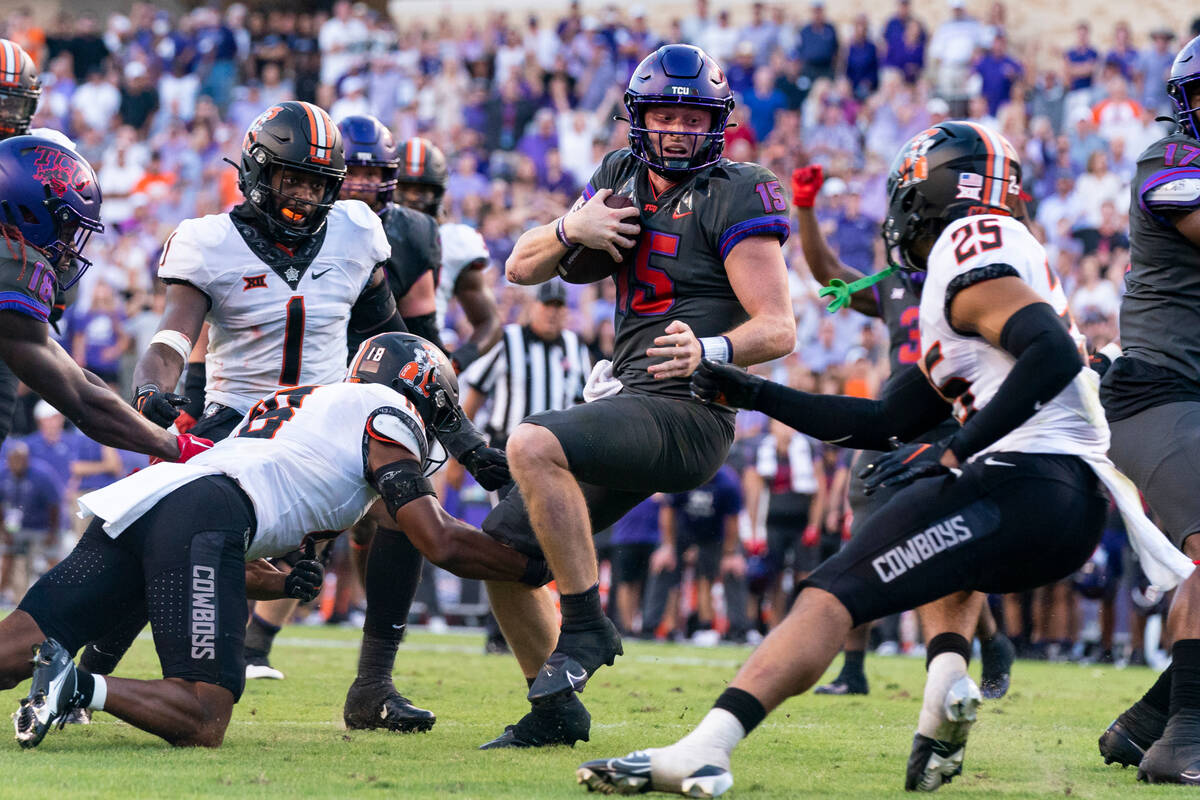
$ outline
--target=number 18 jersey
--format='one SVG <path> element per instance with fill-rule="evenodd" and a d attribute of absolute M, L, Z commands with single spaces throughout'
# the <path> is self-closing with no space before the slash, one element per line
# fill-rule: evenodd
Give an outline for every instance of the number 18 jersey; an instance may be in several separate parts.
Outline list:
<path fill-rule="evenodd" d="M 1055 273 L 1050 269 L 1044 249 L 1020 221 L 995 214 L 964 217 L 951 223 L 938 238 L 928 257 L 928 272 L 920 303 L 920 328 L 922 355 L 920 365 L 937 391 L 952 405 L 960 425 L 990 402 L 1016 362 L 1013 356 L 978 335 L 957 331 L 948 320 L 949 307 L 957 292 L 982 281 L 1007 276 L 1018 277 L 1032 288 L 1069 325 L 1070 333 L 1081 349 L 1080 371 L 1071 383 L 1036 412 L 1029 420 L 974 456 L 1003 451 L 1105 456 L 1110 436 L 1098 396 L 1098 377 L 1093 370 L 1084 368 L 1084 338 L 1069 315 L 1067 298 Z"/>

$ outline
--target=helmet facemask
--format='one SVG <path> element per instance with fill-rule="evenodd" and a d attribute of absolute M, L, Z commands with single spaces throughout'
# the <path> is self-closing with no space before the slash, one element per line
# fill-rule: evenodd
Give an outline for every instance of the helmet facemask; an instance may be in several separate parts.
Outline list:
<path fill-rule="evenodd" d="M 723 154 L 726 125 L 733 106 L 732 100 L 725 101 L 695 97 L 678 97 L 643 95 L 634 96 L 626 92 L 625 104 L 630 120 L 629 143 L 633 155 L 668 180 L 677 181 L 717 163 Z M 706 131 L 680 131 L 652 128 L 647 125 L 646 115 L 651 109 L 677 105 L 680 109 L 699 108 L 711 112 L 711 123 Z M 665 137 L 690 137 L 689 154 L 672 156 L 663 150 Z"/>
<path fill-rule="evenodd" d="M 258 149 L 254 158 L 262 163 L 270 161 L 259 173 L 259 181 L 250 189 L 247 199 L 267 223 L 270 233 L 284 241 L 295 240 L 315 233 L 320 230 L 328 213 L 336 200 L 343 180 L 342 176 L 312 169 L 312 168 L 269 159 L 264 150 Z M 318 176 L 322 184 L 317 197 L 313 198 L 289 188 L 286 184 L 297 179 L 303 181 L 306 176 Z"/>
<path fill-rule="evenodd" d="M 37 94 L 20 90 L 8 89 L 0 89 L 0 138 L 26 134 L 29 130 L 31 121 L 37 106 Z"/>
<path fill-rule="evenodd" d="M 1168 81 L 1167 88 L 1167 94 L 1175 110 L 1175 118 L 1186 134 L 1194 138 L 1200 139 L 1200 119 L 1196 116 L 1200 109 L 1200 72 L 1185 77 Z"/>

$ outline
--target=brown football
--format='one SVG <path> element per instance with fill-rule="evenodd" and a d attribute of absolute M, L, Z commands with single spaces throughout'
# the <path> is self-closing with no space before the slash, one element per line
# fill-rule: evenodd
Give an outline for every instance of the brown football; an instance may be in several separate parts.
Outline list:
<path fill-rule="evenodd" d="M 585 284 L 599 281 L 612 275 L 620 265 L 604 250 L 594 249 L 581 245 L 575 245 L 562 257 L 556 271 L 565 282 L 576 284 Z M 632 207 L 636 204 L 630 195 L 613 194 L 604 199 L 605 205 L 611 208 L 621 208 Z M 636 247 L 621 251 L 623 263 L 628 263 L 636 251 Z"/>

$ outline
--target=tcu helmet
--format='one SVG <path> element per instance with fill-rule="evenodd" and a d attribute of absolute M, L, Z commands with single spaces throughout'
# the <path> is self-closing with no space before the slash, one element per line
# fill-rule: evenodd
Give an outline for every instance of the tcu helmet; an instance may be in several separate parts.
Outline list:
<path fill-rule="evenodd" d="M 953 220 L 973 214 L 999 214 L 1011 216 L 1020 196 L 1021 166 L 1015 150 L 1003 136 L 987 127 L 969 122 L 947 121 L 922 131 L 905 144 L 893 161 L 887 178 L 888 212 L 882 229 L 890 264 L 911 271 L 926 270 L 925 259 L 912 253 L 912 245 L 919 239 L 936 237 Z M 893 249 L 899 252 L 899 264 L 894 258 Z"/>
<path fill-rule="evenodd" d="M 352 383 L 375 383 L 390 387 L 412 402 L 426 425 L 427 434 L 432 442 L 437 432 L 453 432 L 461 422 L 458 407 L 459 388 L 453 367 L 443 352 L 429 341 L 410 333 L 383 333 L 363 341 L 349 367 L 345 380 Z"/>
<path fill-rule="evenodd" d="M 398 173 L 398 183 L 402 185 L 413 185 L 426 189 L 426 200 L 416 204 L 404 200 L 402 190 L 399 198 L 404 204 L 437 218 L 448 181 L 448 170 L 445 156 L 439 148 L 427 139 L 419 137 L 414 137 L 400 144 L 400 167 Z"/>
<path fill-rule="evenodd" d="M 100 218 L 102 195 L 96 175 L 89 163 L 74 150 L 46 137 L 24 135 L 8 138 L 0 143 L 0 225 L 6 230 L 15 229 L 26 243 L 42 252 L 58 271 L 58 284 L 64 291 L 75 283 L 91 263 L 81 255 L 90 235 L 105 230 Z"/>
<path fill-rule="evenodd" d="M 20 45 L 8 39 L 0 39 L 0 139 L 28 133 L 42 90 L 40 79 L 32 59 Z"/>
<path fill-rule="evenodd" d="M 352 115 L 343 119 L 337 126 L 341 134 L 347 173 L 347 177 L 341 187 L 343 192 L 375 193 L 375 201 L 371 204 L 373 209 L 380 213 L 390 200 L 397 184 L 397 173 L 399 166 L 399 152 L 390 130 L 373 115 Z M 382 172 L 380 180 L 376 182 L 356 177 L 348 171 L 355 167 L 380 167 Z"/>
<path fill-rule="evenodd" d="M 1175 119 L 1187 135 L 1200 139 L 1200 125 L 1197 121 L 1196 112 L 1200 110 L 1200 105 L 1193 105 L 1188 97 L 1189 85 L 1193 91 L 1197 88 L 1195 84 L 1200 81 L 1200 36 L 1196 36 L 1182 48 L 1174 60 L 1166 87 L 1167 93 L 1175 110 Z"/>
<path fill-rule="evenodd" d="M 282 241 L 292 241 L 319 231 L 338 193 L 346 172 L 341 135 L 325 111 L 312 103 L 297 101 L 288 101 L 269 107 L 249 127 L 244 137 L 239 172 L 239 188 L 265 225 L 267 234 Z M 281 207 L 289 197 L 284 191 L 275 189 L 272 184 L 276 173 L 285 168 L 320 176 L 325 180 L 322 196 L 314 202 L 303 200 L 312 210 L 303 214 Z"/>
<path fill-rule="evenodd" d="M 624 97 L 624 102 L 630 121 L 629 145 L 634 156 L 668 179 L 678 180 L 714 164 L 722 157 L 725 141 L 725 130 L 729 116 L 735 105 L 733 94 L 722 70 L 716 62 L 699 47 L 681 44 L 672 44 L 661 47 L 642 61 L 634 71 Z M 663 105 L 693 106 L 708 109 L 712 112 L 712 123 L 708 131 L 682 134 L 696 139 L 690 158 L 669 158 L 662 152 L 661 141 L 663 135 L 677 132 L 649 129 L 644 121 L 647 108 Z M 658 148 L 653 146 L 652 137 L 658 134 Z"/>

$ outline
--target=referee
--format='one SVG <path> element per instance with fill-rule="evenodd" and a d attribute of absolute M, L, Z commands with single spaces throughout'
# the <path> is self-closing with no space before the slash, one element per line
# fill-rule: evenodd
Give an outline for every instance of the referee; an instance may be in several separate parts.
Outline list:
<path fill-rule="evenodd" d="M 500 342 L 485 355 L 474 362 L 458 378 L 468 388 L 461 407 L 472 419 L 490 399 L 490 411 L 483 427 L 493 447 L 503 448 L 510 434 L 528 415 L 549 410 L 561 410 L 582 402 L 583 389 L 590 370 L 588 351 L 575 332 L 565 329 L 567 314 L 565 285 L 557 279 L 540 285 L 525 324 L 510 324 L 505 327 Z"/>

